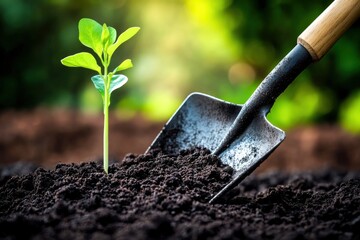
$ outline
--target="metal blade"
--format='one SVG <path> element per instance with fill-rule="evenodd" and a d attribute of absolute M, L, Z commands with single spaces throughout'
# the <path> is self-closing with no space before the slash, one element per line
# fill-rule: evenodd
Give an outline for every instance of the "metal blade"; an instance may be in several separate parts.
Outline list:
<path fill-rule="evenodd" d="M 183 103 L 165 125 L 162 130 L 150 146 L 147 151 L 154 149 L 159 148 L 165 153 L 169 154 L 178 153 L 182 150 L 194 147 L 204 147 L 213 152 L 217 146 L 227 133 L 236 117 L 241 109 L 241 105 L 231 103 L 215 98 L 211 96 L 199 93 L 192 93 L 187 97 Z"/>
<path fill-rule="evenodd" d="M 247 176 L 259 166 L 275 149 L 285 138 L 285 132 L 269 123 L 264 116 L 259 115 L 254 117 L 254 118 L 243 134 L 238 138 L 223 152 L 219 156 L 222 162 L 230 166 L 235 170 L 231 182 L 228 184 L 210 200 L 210 204 L 215 202 L 243 180 Z"/>

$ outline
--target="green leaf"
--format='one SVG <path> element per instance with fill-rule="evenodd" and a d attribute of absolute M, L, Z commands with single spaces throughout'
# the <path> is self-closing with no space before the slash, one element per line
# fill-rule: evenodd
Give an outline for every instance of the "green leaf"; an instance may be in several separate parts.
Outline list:
<path fill-rule="evenodd" d="M 106 24 L 104 23 L 102 27 L 102 29 L 101 40 L 104 47 L 106 50 L 106 47 L 110 39 L 110 33 L 108 28 Z"/>
<path fill-rule="evenodd" d="M 82 52 L 72 55 L 71 55 L 61 60 L 61 63 L 66 66 L 71 67 L 81 67 L 93 70 L 101 74 L 101 69 L 99 65 L 97 64 L 96 60 L 92 54 L 86 52 Z"/>
<path fill-rule="evenodd" d="M 82 44 L 94 50 L 95 53 L 100 57 L 101 57 L 102 51 L 102 43 L 101 39 L 102 33 L 102 27 L 99 23 L 94 20 L 87 18 L 82 18 L 79 22 L 78 29 L 79 27 L 79 39 Z"/>
<path fill-rule="evenodd" d="M 109 91 L 109 96 L 115 90 L 123 86 L 128 80 L 128 79 L 126 76 L 122 75 L 118 74 L 120 75 L 113 75 L 111 79 Z M 104 99 L 105 93 L 105 86 L 103 77 L 100 75 L 96 75 L 91 78 L 91 79 L 95 87 L 99 92 Z"/>
<path fill-rule="evenodd" d="M 133 67 L 132 61 L 129 59 L 127 59 L 123 61 L 114 71 L 114 73 L 127 69 Z"/>
<path fill-rule="evenodd" d="M 113 44 L 116 40 L 116 35 L 117 33 L 116 29 L 115 29 L 112 27 L 108 26 L 109 31 L 110 35 L 110 44 Z"/>
<path fill-rule="evenodd" d="M 108 46 L 114 43 L 116 39 L 116 30 L 114 28 L 110 27 L 109 27 L 105 24 L 103 24 L 102 30 L 102 34 L 101 39 L 103 46 L 103 51 L 105 52 L 107 50 Z"/>
<path fill-rule="evenodd" d="M 117 75 L 113 75 L 110 83 L 110 88 L 109 90 L 110 94 L 115 90 L 123 86 L 128 80 L 128 78 L 124 75 L 119 74 Z"/>
<path fill-rule="evenodd" d="M 119 36 L 115 43 L 112 45 L 110 45 L 107 51 L 108 55 L 111 57 L 115 51 L 120 45 L 134 36 L 140 29 L 139 27 L 132 27 L 128 29 L 121 34 Z"/>
<path fill-rule="evenodd" d="M 99 92 L 101 94 L 102 98 L 104 98 L 105 86 L 103 77 L 100 75 L 94 75 L 96 76 L 91 77 L 91 79 L 95 87 Z"/>

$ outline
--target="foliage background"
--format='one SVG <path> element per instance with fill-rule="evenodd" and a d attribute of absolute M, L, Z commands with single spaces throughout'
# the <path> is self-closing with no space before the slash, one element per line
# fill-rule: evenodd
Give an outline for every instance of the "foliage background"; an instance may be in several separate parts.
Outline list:
<path fill-rule="evenodd" d="M 297 36 L 330 4 L 332 0 L 305 0 L 301 1 L 281 0 L 268 1 L 262 0 L 213 0 L 107 0 L 1 0 L 0 5 L 0 50 L 2 58 L 0 84 L 0 110 L 42 107 L 66 107 L 88 112 L 101 112 L 101 98 L 92 85 L 90 79 L 92 72 L 85 69 L 71 69 L 63 67 L 60 63 L 61 58 L 80 51 L 91 51 L 79 43 L 77 25 L 80 18 L 89 17 L 114 27 L 120 32 L 132 26 L 140 26 L 141 30 L 136 37 L 123 45 L 114 57 L 119 63 L 126 58 L 132 58 L 135 67 L 123 73 L 129 77 L 129 83 L 112 95 L 112 110 L 125 117 L 140 113 L 153 120 L 165 121 L 190 92 L 199 91 L 236 103 L 244 103 L 259 83 L 296 43 Z M 301 124 L 309 124 L 323 122 L 339 123 L 351 131 L 360 132 L 360 23 L 358 20 L 353 26 L 321 61 L 308 67 L 277 101 L 269 116 L 272 123 L 286 129 Z"/>

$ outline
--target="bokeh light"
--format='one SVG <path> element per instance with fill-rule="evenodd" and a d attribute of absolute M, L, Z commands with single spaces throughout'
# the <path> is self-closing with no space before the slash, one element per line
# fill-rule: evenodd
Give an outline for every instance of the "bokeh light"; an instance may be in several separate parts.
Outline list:
<path fill-rule="evenodd" d="M 101 98 L 93 87 L 90 78 L 92 73 L 86 70 L 64 68 L 60 63 L 60 58 L 79 51 L 91 51 L 78 42 L 77 23 L 81 17 L 90 17 L 101 23 L 105 22 L 120 32 L 131 26 L 140 26 L 141 30 L 135 38 L 121 46 L 118 54 L 113 59 L 120 62 L 127 58 L 132 58 L 135 67 L 123 73 L 129 77 L 129 82 L 112 96 L 112 110 L 124 117 L 140 114 L 154 121 L 166 121 L 190 92 L 203 92 L 225 100 L 240 104 L 245 102 L 260 82 L 296 43 L 296 38 L 332 1 L 305 1 L 299 2 L 280 0 L 274 1 L 194 0 L 111 0 L 107 1 L 93 0 L 70 1 L 66 0 L 2 0 L 0 4 L 0 26 L 2 30 L 0 46 L 4 62 L 1 66 L 2 72 L 0 87 L 0 109 L 34 108 L 40 106 L 53 108 L 60 107 L 74 108 L 83 111 L 101 113 Z M 300 125 L 324 122 L 338 123 L 353 132 L 360 132 L 359 90 L 360 86 L 360 34 L 358 21 L 320 62 L 315 64 L 303 73 L 298 78 L 276 102 L 269 116 L 270 121 L 277 126 L 287 129 Z"/>

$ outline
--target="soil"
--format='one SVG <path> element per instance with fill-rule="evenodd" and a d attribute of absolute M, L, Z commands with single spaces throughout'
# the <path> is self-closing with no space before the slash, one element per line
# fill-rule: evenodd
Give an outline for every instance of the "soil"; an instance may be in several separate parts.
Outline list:
<path fill-rule="evenodd" d="M 7 112 L 0 115 L 0 147 L 1 153 L 0 180 L 0 239 L 360 239 L 360 173 L 359 136 L 349 134 L 335 126 L 317 126 L 298 128 L 289 133 L 287 139 L 256 172 L 248 177 L 218 204 L 208 204 L 209 199 L 231 179 L 232 169 L 221 164 L 218 158 L 205 149 L 191 149 L 176 155 L 165 155 L 158 151 L 142 154 L 163 125 L 150 123 L 139 117 L 128 120 L 120 120 L 114 115 L 111 120 L 113 143 L 112 162 L 107 176 L 102 170 L 101 155 L 101 116 L 84 116 L 77 113 L 65 111 L 50 112 L 42 110 L 27 112 Z M 122 158 L 124 152 L 119 152 L 119 148 L 133 152 Z"/>

